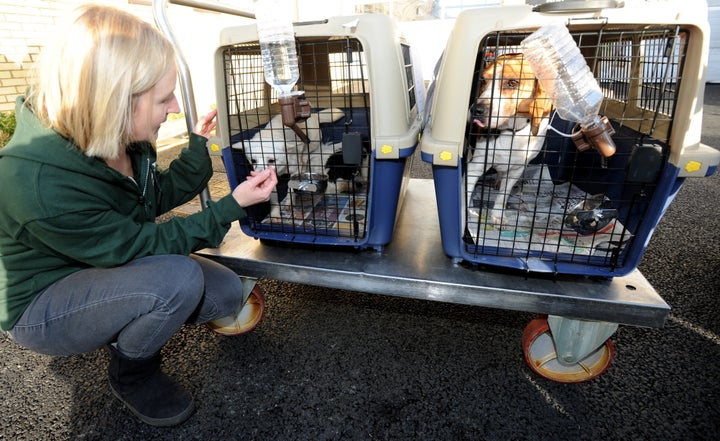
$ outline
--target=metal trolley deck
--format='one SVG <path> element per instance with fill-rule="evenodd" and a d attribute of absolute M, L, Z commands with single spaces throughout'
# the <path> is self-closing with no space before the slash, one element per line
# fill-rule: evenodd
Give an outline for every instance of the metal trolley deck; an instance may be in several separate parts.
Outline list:
<path fill-rule="evenodd" d="M 456 264 L 443 253 L 439 236 L 432 181 L 428 179 L 411 179 L 392 242 L 382 251 L 295 247 L 267 245 L 242 233 L 238 227 L 233 226 L 220 247 L 202 250 L 199 254 L 213 259 L 235 270 L 244 277 L 275 279 L 290 282 L 411 298 L 566 316 L 579 319 L 607 321 L 643 327 L 662 327 L 670 308 L 637 269 L 628 276 L 602 279 L 578 276 L 546 276 L 513 272 L 486 271 L 462 264 Z"/>

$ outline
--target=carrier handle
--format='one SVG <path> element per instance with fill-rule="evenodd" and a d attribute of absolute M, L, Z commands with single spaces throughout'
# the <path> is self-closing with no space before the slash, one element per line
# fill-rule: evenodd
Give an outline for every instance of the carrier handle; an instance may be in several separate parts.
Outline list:
<path fill-rule="evenodd" d="M 166 13 L 168 3 L 216 12 L 239 16 L 249 18 L 255 18 L 254 14 L 242 10 L 229 7 L 214 3 L 191 0 L 153 0 L 152 6 L 154 19 L 156 24 L 159 29 L 171 43 L 175 50 L 179 81 L 185 114 L 185 119 L 187 127 L 188 133 L 192 132 L 197 121 L 197 114 L 191 77 L 189 69 L 178 43 L 169 24 Z M 207 207 L 209 201 L 211 200 L 207 186 L 200 194 L 200 202 L 203 209 Z"/>
<path fill-rule="evenodd" d="M 624 1 L 620 0 L 567 0 L 563 1 L 551 2 L 538 5 L 533 8 L 533 12 L 548 13 L 577 13 L 598 11 L 604 9 L 612 9 L 624 7 Z"/>

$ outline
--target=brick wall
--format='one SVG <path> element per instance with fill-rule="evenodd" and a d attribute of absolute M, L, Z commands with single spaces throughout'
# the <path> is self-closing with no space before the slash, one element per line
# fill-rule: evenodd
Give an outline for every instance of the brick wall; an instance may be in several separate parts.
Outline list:
<path fill-rule="evenodd" d="M 0 0 L 0 76 L 0 112 L 13 110 L 16 97 L 26 90 L 32 65 L 46 41 L 53 37 L 52 32 L 56 26 L 68 13 L 81 4 L 89 2 L 111 5 L 128 11 L 149 22 L 154 23 L 151 4 L 153 0 Z M 206 112 L 215 102 L 214 76 L 212 69 L 207 68 L 212 65 L 212 56 L 218 38 L 216 32 L 225 27 L 250 22 L 249 20 L 230 15 L 217 14 L 177 5 L 168 5 L 168 16 L 193 75 L 195 100 L 199 111 Z M 252 10 L 253 0 L 223 0 L 228 4 L 246 10 Z M 305 0 L 312 3 L 317 0 Z"/>
<path fill-rule="evenodd" d="M 0 113 L 14 109 L 14 102 L 16 97 L 24 92 L 28 84 L 28 80 L 29 72 L 28 68 L 35 60 L 40 48 L 36 46 L 27 47 L 27 53 L 20 59 L 9 59 L 6 54 L 0 54 Z"/>
<path fill-rule="evenodd" d="M 0 112 L 13 110 L 16 97 L 26 90 L 32 65 L 45 42 L 52 37 L 51 32 L 60 19 L 77 6 L 86 2 L 86 0 L 2 0 L 0 11 Z M 150 20 L 152 12 L 148 5 L 150 1 L 134 0 L 100 0 L 95 2 L 117 6 Z"/>

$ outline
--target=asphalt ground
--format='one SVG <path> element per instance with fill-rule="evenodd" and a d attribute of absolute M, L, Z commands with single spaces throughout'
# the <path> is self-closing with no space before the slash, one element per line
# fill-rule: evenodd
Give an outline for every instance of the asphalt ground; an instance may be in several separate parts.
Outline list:
<path fill-rule="evenodd" d="M 252 334 L 233 338 L 216 336 L 200 326 L 185 326 L 164 348 L 166 370 L 177 376 L 195 396 L 198 411 L 185 424 L 174 428 L 154 428 L 141 423 L 112 396 L 106 378 L 107 355 L 102 350 L 71 357 L 50 357 L 23 350 L 4 335 L 0 335 L 0 440 L 490 440 L 715 440 L 720 432 L 720 254 L 720 210 L 720 176 L 688 180 L 659 225 L 639 268 L 672 309 L 664 329 L 621 326 L 612 338 L 617 353 L 609 371 L 591 382 L 573 385 L 557 384 L 534 375 L 523 361 L 521 334 L 533 314 L 320 288 L 270 280 L 260 280 L 267 302 L 266 319 Z M 720 148 L 720 85 L 707 85 L 703 142 Z M 418 174 L 428 172 L 419 165 Z"/>

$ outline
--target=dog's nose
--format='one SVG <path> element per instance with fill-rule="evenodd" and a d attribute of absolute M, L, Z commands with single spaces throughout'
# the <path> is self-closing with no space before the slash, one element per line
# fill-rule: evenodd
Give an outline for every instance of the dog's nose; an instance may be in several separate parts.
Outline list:
<path fill-rule="evenodd" d="M 487 116 L 488 112 L 488 107 L 486 104 L 482 103 L 478 103 L 474 105 L 473 110 L 473 117 L 478 118 L 484 118 Z"/>
<path fill-rule="evenodd" d="M 484 127 L 487 125 L 489 117 L 489 110 L 488 106 L 482 103 L 478 103 L 473 106 L 472 113 L 472 121 L 480 127 Z"/>

